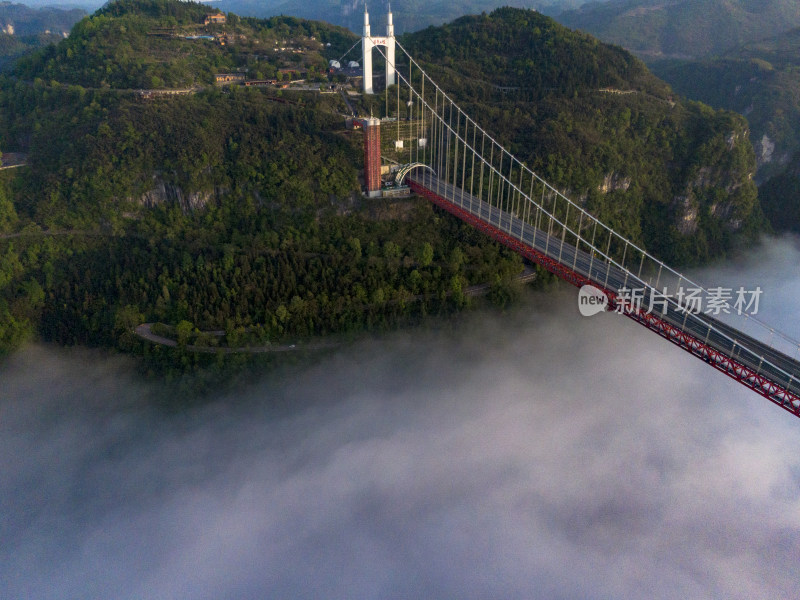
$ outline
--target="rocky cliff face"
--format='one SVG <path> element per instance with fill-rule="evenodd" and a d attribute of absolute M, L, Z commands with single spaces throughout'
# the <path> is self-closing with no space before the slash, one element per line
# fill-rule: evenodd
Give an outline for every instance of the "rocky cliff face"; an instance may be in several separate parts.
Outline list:
<path fill-rule="evenodd" d="M 604 177 L 602 182 L 598 188 L 601 193 L 606 194 L 613 191 L 627 191 L 631 184 L 631 178 L 623 175 L 615 171 L 606 174 Z"/>
<path fill-rule="evenodd" d="M 154 187 L 137 198 L 133 199 L 136 203 L 146 208 L 152 208 L 164 204 L 175 204 L 185 213 L 196 211 L 204 208 L 211 202 L 217 201 L 229 190 L 217 187 L 210 190 L 186 192 L 179 186 L 166 182 L 155 176 L 154 181 Z"/>
<path fill-rule="evenodd" d="M 686 236 L 696 234 L 702 216 L 713 226 L 730 233 L 738 232 L 750 216 L 756 205 L 756 192 L 753 180 L 755 172 L 754 152 L 748 140 L 747 130 L 736 129 L 724 135 L 724 144 L 718 139 L 710 139 L 697 150 L 702 159 L 702 164 L 697 164 L 688 169 L 685 178 L 685 184 L 680 193 L 675 196 L 672 203 L 676 227 L 681 234 Z"/>
<path fill-rule="evenodd" d="M 697 231 L 698 225 L 699 208 L 697 200 L 692 196 L 687 195 L 683 196 L 676 196 L 673 201 L 673 206 L 676 216 L 676 226 L 678 231 L 683 235 L 692 235 Z"/>

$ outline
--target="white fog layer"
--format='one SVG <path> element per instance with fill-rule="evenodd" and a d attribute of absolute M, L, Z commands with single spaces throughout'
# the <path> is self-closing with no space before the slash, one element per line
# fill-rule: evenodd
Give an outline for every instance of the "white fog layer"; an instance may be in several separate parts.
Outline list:
<path fill-rule="evenodd" d="M 630 320 L 608 313 L 585 319 L 578 314 L 576 289 L 566 287 L 555 293 L 530 295 L 511 312 L 474 312 L 439 330 L 409 330 L 345 347 L 314 365 L 259 380 L 246 390 L 176 414 L 157 408 L 158 386 L 137 376 L 130 361 L 93 352 L 32 346 L 5 361 L 0 373 L 0 598 L 459 598 L 732 598 L 751 599 L 800 598 L 797 564 L 800 551 L 800 420 Z M 761 316 L 800 336 L 800 243 L 787 238 L 771 242 L 749 257 L 700 274 L 708 284 L 762 286 Z"/>

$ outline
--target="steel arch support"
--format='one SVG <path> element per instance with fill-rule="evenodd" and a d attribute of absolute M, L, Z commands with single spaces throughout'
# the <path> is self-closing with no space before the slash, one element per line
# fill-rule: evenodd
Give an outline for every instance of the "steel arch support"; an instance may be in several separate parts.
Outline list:
<path fill-rule="evenodd" d="M 430 171 L 436 177 L 436 173 L 433 168 L 423 163 L 416 162 L 401 166 L 395 177 L 395 182 L 397 186 L 401 186 L 403 184 L 403 180 L 413 171 L 416 169 L 424 169 Z"/>

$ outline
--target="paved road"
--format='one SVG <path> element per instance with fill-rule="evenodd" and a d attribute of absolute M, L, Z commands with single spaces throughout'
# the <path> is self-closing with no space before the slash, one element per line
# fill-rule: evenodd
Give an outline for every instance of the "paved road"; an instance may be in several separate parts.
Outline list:
<path fill-rule="evenodd" d="M 625 271 L 567 243 L 562 243 L 560 238 L 538 229 L 518 218 L 489 204 L 450 184 L 441 181 L 428 171 L 414 173 L 413 181 L 487 222 L 596 283 L 597 287 L 617 293 L 624 287 L 639 289 L 640 283 L 634 281 L 633 276 Z M 666 315 L 657 315 L 667 322 L 729 357 L 765 376 L 782 387 L 800 395 L 800 363 L 764 343 L 704 314 L 685 314 L 678 311 L 678 305 L 672 300 Z M 651 293 L 646 288 L 642 304 L 643 308 L 650 306 Z"/>
<path fill-rule="evenodd" d="M 0 170 L 12 169 L 27 166 L 27 154 L 14 152 L 7 152 L 2 154 Z"/>
<path fill-rule="evenodd" d="M 184 348 L 190 352 L 206 353 L 221 353 L 225 354 L 244 353 L 256 354 L 265 353 L 290 352 L 300 350 L 317 350 L 335 347 L 339 345 L 331 342 L 322 342 L 310 344 L 285 344 L 281 345 L 275 344 L 262 346 L 222 347 L 216 347 L 188 345 Z M 152 343 L 172 347 L 177 347 L 178 343 L 172 339 L 160 336 L 152 332 L 152 327 L 156 323 L 145 323 L 138 326 L 134 329 L 135 335 Z M 216 335 L 219 332 L 211 332 Z"/>

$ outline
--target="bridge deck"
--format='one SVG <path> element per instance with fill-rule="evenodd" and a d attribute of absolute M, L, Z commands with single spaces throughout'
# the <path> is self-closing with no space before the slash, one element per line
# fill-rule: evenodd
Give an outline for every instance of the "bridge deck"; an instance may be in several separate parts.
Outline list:
<path fill-rule="evenodd" d="M 679 312 L 674 305 L 664 314 L 647 312 L 651 299 L 651 291 L 645 288 L 641 305 L 644 309 L 626 311 L 625 314 L 687 350 L 796 415 L 800 417 L 800 363 L 762 342 L 708 315 Z M 427 172 L 416 172 L 408 180 L 411 188 L 427 196 L 451 212 L 461 212 L 473 218 L 464 219 L 485 227 L 501 241 L 506 237 L 521 243 L 532 253 L 522 252 L 538 261 L 578 286 L 588 282 L 605 291 L 613 304 L 623 288 L 639 287 L 632 281 L 630 273 L 568 243 L 562 243 L 561 238 L 536 228 L 517 217 L 485 202 L 461 189 L 438 179 L 435 175 Z"/>

